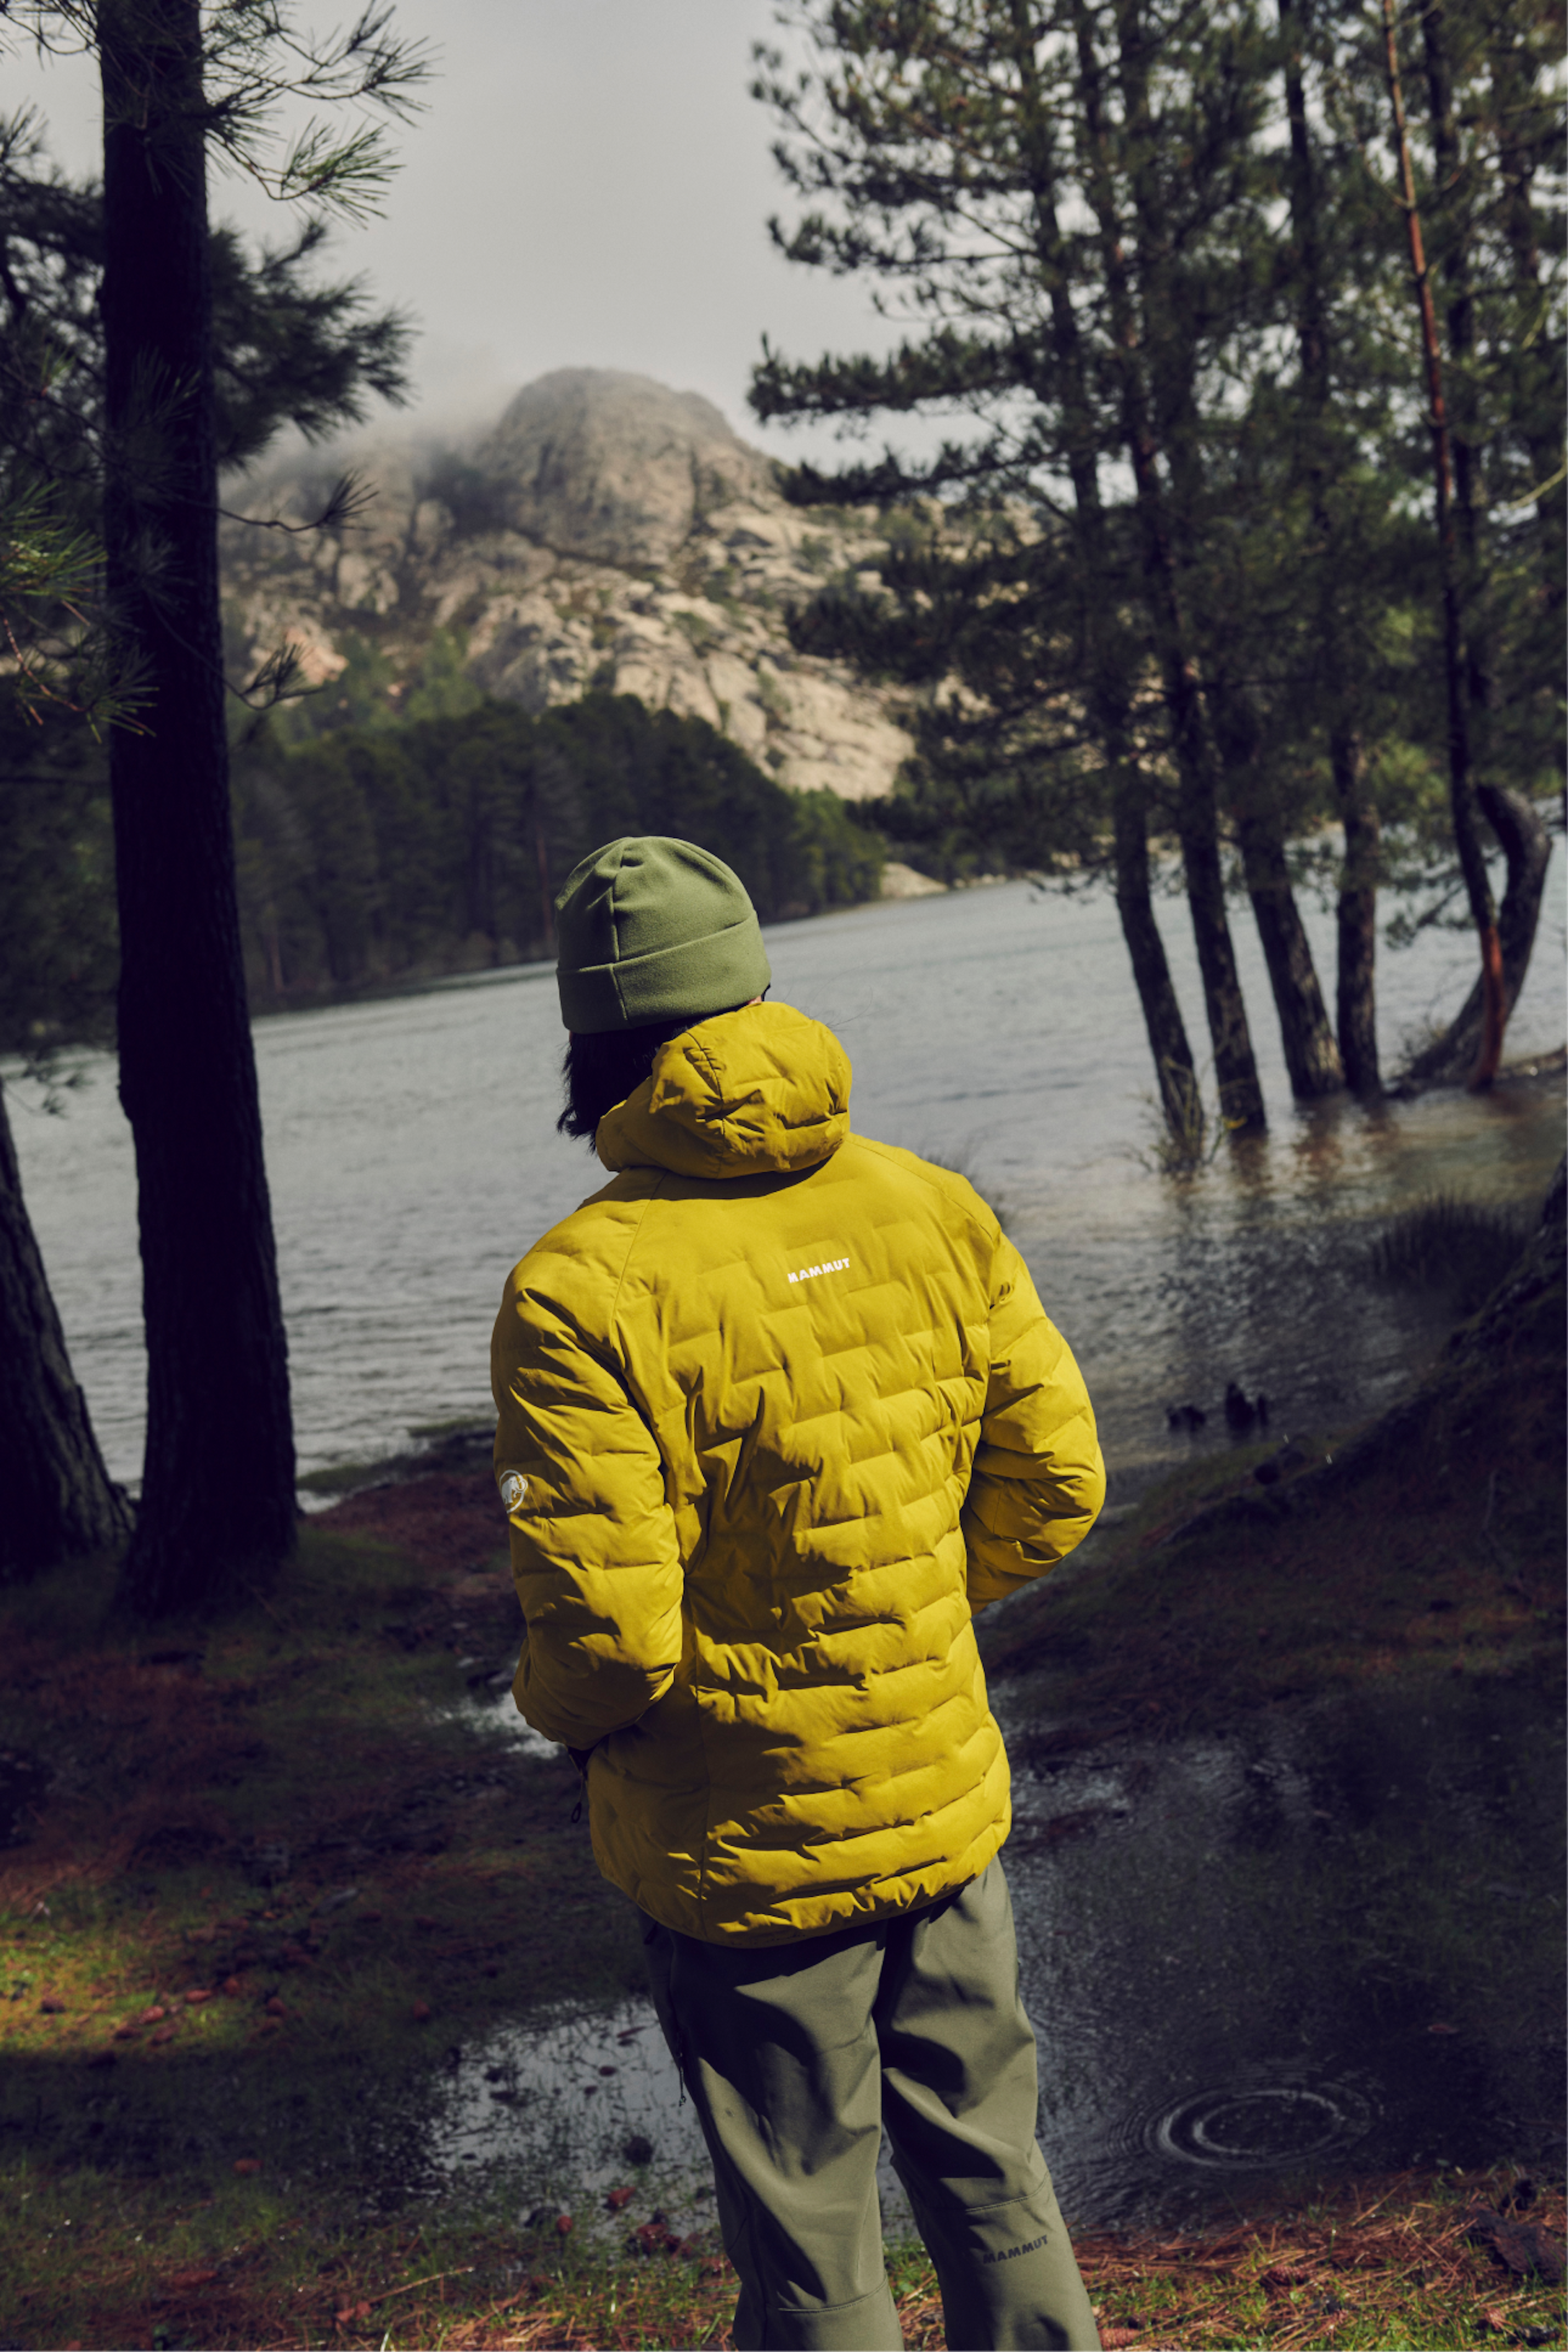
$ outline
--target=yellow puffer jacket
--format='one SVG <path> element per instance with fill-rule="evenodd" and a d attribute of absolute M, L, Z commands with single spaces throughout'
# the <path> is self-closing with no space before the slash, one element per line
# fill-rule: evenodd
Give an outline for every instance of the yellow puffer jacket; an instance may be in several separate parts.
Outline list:
<path fill-rule="evenodd" d="M 599 1124 L 595 1147 L 615 1179 L 533 1247 L 510 1276 L 492 1341 L 496 1455 L 527 1638 L 514 1688 L 521 1712 L 545 1737 L 587 1750 L 594 1846 L 603 1872 L 661 1923 L 709 1941 L 763 1945 L 891 1915 L 954 1890 L 987 1866 L 1010 1827 L 1007 1764 L 972 1631 L 972 1612 L 1049 1569 L 1087 1533 L 1103 1499 L 1103 1470 L 1083 1379 L 995 1218 L 962 1178 L 849 1132 L 849 1064 L 830 1032 L 784 1005 L 764 1004 L 704 1021 L 661 1049 L 649 1080 Z"/>

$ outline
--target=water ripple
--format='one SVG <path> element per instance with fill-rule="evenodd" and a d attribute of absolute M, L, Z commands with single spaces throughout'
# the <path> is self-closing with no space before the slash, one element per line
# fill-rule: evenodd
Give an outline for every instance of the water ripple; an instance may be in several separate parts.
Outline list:
<path fill-rule="evenodd" d="M 1344 2082 L 1294 2080 L 1270 2083 L 1247 2083 L 1198 2092 L 1145 2121 L 1134 2135 L 1152 2154 L 1213 2169 L 1244 2171 L 1271 2170 L 1348 2149 L 1366 2134 L 1375 2117 L 1375 2107 L 1362 2093 Z"/>

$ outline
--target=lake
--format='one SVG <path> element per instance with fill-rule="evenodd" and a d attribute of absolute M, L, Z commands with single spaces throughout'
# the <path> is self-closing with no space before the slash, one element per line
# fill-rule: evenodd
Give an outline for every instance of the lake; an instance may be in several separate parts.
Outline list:
<path fill-rule="evenodd" d="M 856 1064 L 853 1114 L 861 1130 L 962 1165 L 998 1205 L 1088 1375 L 1117 1496 L 1124 1498 L 1177 1450 L 1226 1442 L 1216 1410 L 1228 1378 L 1269 1394 L 1281 1432 L 1342 1423 L 1394 1395 L 1440 1336 L 1432 1303 L 1365 1284 L 1364 1241 L 1394 1210 L 1435 1189 L 1524 1203 L 1541 1195 L 1563 1144 L 1563 1078 L 1376 1106 L 1291 1104 L 1257 940 L 1244 908 L 1234 926 L 1271 1122 L 1267 1139 L 1223 1149 L 1212 1168 L 1184 1181 L 1153 1172 L 1152 1072 L 1113 906 L 1103 897 L 1048 894 L 1018 881 L 770 928 L 774 994 L 830 1024 Z M 420 994 L 263 1019 L 255 1030 L 301 1472 L 388 1454 L 420 1426 L 486 1418 L 489 1333 L 507 1271 L 528 1244 L 597 1183 L 598 1162 L 554 1132 L 563 1039 L 552 970 L 534 965 L 446 983 Z M 132 1142 L 106 1055 L 79 1055 L 85 1082 L 58 1118 L 30 1112 L 31 1088 L 7 1087 L 26 1195 L 80 1382 L 113 1475 L 134 1487 L 140 1475 L 144 1389 Z M 1386 1068 L 1405 1040 L 1458 1006 L 1474 969 L 1468 937 L 1436 931 L 1382 959 L 1380 1019 Z M 1528 986 L 1509 1031 L 1510 1058 L 1552 1051 L 1563 1040 L 1564 930 L 1560 890 L 1551 888 Z M 1195 961 L 1181 900 L 1159 908 L 1194 1050 L 1205 1035 Z M 1211 1414 L 1199 1439 L 1172 1437 L 1164 1408 L 1192 1400 Z M 1308 910 L 1320 971 L 1331 986 L 1331 920 Z"/>

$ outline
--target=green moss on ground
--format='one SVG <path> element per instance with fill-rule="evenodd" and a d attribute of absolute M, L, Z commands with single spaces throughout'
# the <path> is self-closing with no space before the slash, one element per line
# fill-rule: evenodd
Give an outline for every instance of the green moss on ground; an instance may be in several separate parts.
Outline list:
<path fill-rule="evenodd" d="M 105 1630 L 112 1570 L 74 1568 L 5 1598 L 0 1681 L 15 1819 L 0 1863 L 0 2157 L 11 2190 L 106 2217 L 129 2203 L 148 2217 L 258 2193 L 236 2187 L 235 2164 L 317 2185 L 324 2209 L 342 2213 L 384 2193 L 395 2200 L 425 2178 L 431 2081 L 451 2049 L 554 2004 L 607 2004 L 643 1982 L 634 1915 L 595 1871 L 569 1764 L 524 1755 L 470 1704 L 469 1676 L 505 1671 L 517 1654 L 516 1604 L 500 1555 L 485 1571 L 439 1575 L 368 1536 L 307 1522 L 297 1556 L 263 1601 L 225 1622 L 162 1624 L 155 1636 Z"/>

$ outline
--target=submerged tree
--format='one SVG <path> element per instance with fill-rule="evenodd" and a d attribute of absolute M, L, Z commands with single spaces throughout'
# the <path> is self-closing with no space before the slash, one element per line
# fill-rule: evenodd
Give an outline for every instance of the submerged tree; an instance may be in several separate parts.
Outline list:
<path fill-rule="evenodd" d="M 1035 645 L 1041 714 L 1070 677 L 1079 715 L 1074 803 L 1088 735 L 1102 778 L 1102 823 L 1152 1042 L 1167 1035 L 1168 974 L 1139 945 L 1152 938 L 1131 803 L 1178 835 L 1225 1118 L 1257 1125 L 1263 1110 L 1227 921 L 1225 839 L 1235 837 L 1267 959 L 1291 1079 L 1300 1097 L 1339 1089 L 1343 1075 L 1286 862 L 1286 816 L 1268 758 L 1281 684 L 1281 640 L 1264 627 L 1296 597 L 1273 509 L 1295 464 L 1295 418 L 1265 436 L 1266 409 L 1236 409 L 1249 358 L 1289 316 L 1287 241 L 1277 225 L 1277 173 L 1258 152 L 1278 55 L 1245 4 L 1210 14 L 1076 0 L 856 7 L 822 2 L 786 14 L 811 46 L 812 69 L 795 76 L 771 53 L 757 84 L 791 131 L 777 158 L 808 208 L 780 242 L 797 262 L 876 275 L 889 307 L 922 325 L 890 360 L 827 360 L 803 368 L 766 354 L 752 394 L 764 417 L 946 412 L 970 423 L 935 461 L 794 473 L 795 498 L 911 497 L 927 490 L 982 510 L 1032 509 L 1042 558 L 996 579 L 996 636 Z M 978 758 L 973 697 L 988 694 L 979 668 L 958 658 L 967 698 L 931 707 L 924 730 L 936 775 L 946 714 L 960 722 L 950 740 Z M 848 596 L 819 601 L 813 642 L 852 654 L 868 627 Z M 902 619 L 928 650 L 933 616 L 960 611 L 935 585 L 930 562 Z M 1073 572 L 1070 596 L 1036 597 L 1048 562 Z M 1032 768 L 1038 805 L 1048 723 Z"/>
<path fill-rule="evenodd" d="M 1419 18 L 1431 186 L 1426 203 L 1418 191 L 1399 16 L 1392 0 L 1380 0 L 1383 59 L 1425 386 L 1437 561 L 1450 817 L 1463 894 L 1479 948 L 1481 973 L 1460 1015 L 1415 1065 L 1419 1075 L 1458 1076 L 1468 1064 L 1470 1087 L 1484 1089 L 1497 1074 L 1507 1023 L 1529 968 L 1551 845 L 1527 794 L 1509 785 L 1498 740 L 1506 607 L 1518 602 L 1518 556 L 1488 484 L 1518 473 L 1521 454 L 1536 478 L 1511 509 L 1528 509 L 1543 563 L 1525 563 L 1525 596 L 1561 618 L 1563 497 L 1562 343 L 1541 269 L 1541 241 L 1530 184 L 1541 163 L 1562 164 L 1562 110 L 1540 104 L 1544 20 L 1535 8 L 1447 7 L 1434 0 Z M 1500 916 L 1488 873 L 1482 819 L 1504 852 L 1508 887 Z M 1525 628 L 1544 679 L 1556 683 L 1562 649 Z M 1514 397 L 1499 402 L 1489 380 L 1500 376 Z M 1540 683 L 1514 677 L 1528 705 Z M 1559 725 L 1554 751 L 1560 772 L 1563 755 Z"/>
<path fill-rule="evenodd" d="M 1385 749 L 1417 768 L 1443 739 L 1422 661 L 1423 577 L 1406 497 L 1414 387 L 1396 331 L 1400 216 L 1363 162 L 1369 147 L 1367 23 L 1357 0 L 1233 0 L 1204 12 L 1154 0 L 803 0 L 779 13 L 801 41 L 795 63 L 764 51 L 756 89 L 785 124 L 776 155 L 803 207 L 776 240 L 793 259 L 874 280 L 879 308 L 910 323 L 900 351 L 798 366 L 765 349 L 752 402 L 765 417 L 950 416 L 956 429 L 935 459 L 795 469 L 787 486 L 797 499 L 939 500 L 919 551 L 902 541 L 882 566 L 883 595 L 834 583 L 796 625 L 816 651 L 838 651 L 923 688 L 921 770 L 888 811 L 891 823 L 1037 844 L 1113 871 L 1152 1043 L 1162 1034 L 1162 971 L 1135 947 L 1149 825 L 1179 841 L 1223 1108 L 1240 1126 L 1262 1116 L 1225 904 L 1237 879 L 1251 898 L 1296 1096 L 1376 1089 L 1375 906 L 1383 863 L 1373 774 Z M 1529 183 L 1548 143 L 1539 58 L 1497 32 L 1528 0 L 1449 0 L 1474 11 L 1494 84 L 1511 92 L 1510 129 L 1473 210 L 1492 278 L 1501 254 L 1538 303 L 1514 302 L 1519 350 L 1550 331 Z M 1291 841 L 1339 817 L 1337 1024 L 1330 1024 L 1297 905 Z M 1531 411 L 1543 467 L 1557 445 L 1535 384 L 1552 369 L 1509 356 L 1497 297 L 1474 374 L 1488 383 L 1493 456 Z M 1543 840 L 1519 737 L 1500 759 L 1503 694 L 1493 695 L 1493 768 L 1476 795 L 1502 841 Z M 1553 677 L 1561 663 L 1515 595 L 1501 630 L 1512 677 Z"/>
<path fill-rule="evenodd" d="M 1352 158 L 1329 145 L 1321 103 L 1310 103 L 1310 68 L 1321 84 L 1324 64 L 1321 14 L 1310 0 L 1278 0 L 1279 69 L 1285 95 L 1288 139 L 1282 155 L 1289 227 L 1282 276 L 1297 345 L 1297 366 L 1282 419 L 1294 452 L 1293 482 L 1304 498 L 1307 530 L 1300 559 L 1312 589 L 1299 607 L 1309 645 L 1294 667 L 1303 689 L 1292 715 L 1321 725 L 1345 847 L 1337 884 L 1336 1031 L 1344 1081 L 1358 1096 L 1374 1095 L 1381 1086 L 1375 1013 L 1376 907 L 1380 864 L 1380 816 L 1368 776 L 1369 700 L 1366 551 L 1370 540 L 1366 469 L 1358 446 L 1369 379 L 1375 379 L 1353 290 L 1364 274 L 1369 236 L 1364 207 L 1343 200 Z"/>
<path fill-rule="evenodd" d="M 1489 1085 L 1499 1066 L 1506 1016 L 1497 914 L 1480 837 L 1465 676 L 1464 621 L 1455 505 L 1453 445 L 1445 395 L 1443 358 L 1420 218 L 1404 100 L 1394 0 L 1382 0 L 1385 62 L 1402 205 L 1405 215 L 1412 284 L 1420 321 L 1432 449 L 1438 565 L 1442 602 L 1450 814 L 1458 861 L 1480 949 L 1483 1011 L 1482 1039 L 1472 1084 Z"/>

